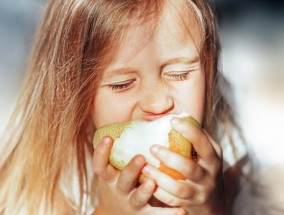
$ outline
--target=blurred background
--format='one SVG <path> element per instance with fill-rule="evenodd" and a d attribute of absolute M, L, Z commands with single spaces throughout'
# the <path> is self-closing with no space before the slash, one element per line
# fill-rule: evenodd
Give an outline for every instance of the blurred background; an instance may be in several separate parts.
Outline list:
<path fill-rule="evenodd" d="M 284 191 L 284 128 L 283 124 L 284 118 L 284 1 L 244 0 L 215 0 L 214 2 L 219 22 L 222 55 L 221 67 L 225 76 L 232 87 L 232 94 L 228 95 L 235 109 L 235 113 L 243 131 L 250 152 L 253 156 L 260 176 L 271 189 L 264 195 L 269 196 L 271 201 L 266 201 L 271 207 L 273 212 L 262 211 L 257 213 L 245 212 L 239 214 L 284 214 L 282 195 Z M 20 88 L 24 70 L 37 25 L 43 12 L 46 1 L 42 0 L 0 0 L 0 133 L 2 133 L 13 107 Z M 249 201 L 244 201 L 244 197 L 242 204 L 250 204 Z"/>
<path fill-rule="evenodd" d="M 284 200 L 283 196 L 284 190 L 284 129 L 283 123 L 284 117 L 284 1 L 246 0 L 224 0 L 222 1 L 215 1 L 220 27 L 220 37 L 222 49 L 222 62 L 221 67 L 224 74 L 232 87 L 232 94 L 229 94 L 232 103 L 239 123 L 243 132 L 250 158 L 254 163 L 254 176 L 248 175 L 255 180 L 249 183 L 244 179 L 240 187 L 235 209 L 236 214 L 247 215 L 255 214 L 260 215 L 275 214 L 284 214 Z"/>
<path fill-rule="evenodd" d="M 33 41 L 37 23 L 38 23 L 43 12 L 44 7 L 46 0 L 0 0 L 0 133 L 2 133 L 4 128 L 13 108 L 22 80 L 26 63 L 31 47 L 32 41 Z"/>
<path fill-rule="evenodd" d="M 255 154 L 264 169 L 284 160 L 283 152 L 284 150 L 284 135 L 283 131 L 284 107 L 284 1 L 252 0 L 248 1 L 226 0 L 222 1 L 216 1 L 217 13 L 219 18 L 220 30 L 220 37 L 222 49 L 222 63 L 221 67 L 225 76 L 232 86 L 233 90 L 233 103 L 242 128 L 248 143 L 252 147 Z"/>

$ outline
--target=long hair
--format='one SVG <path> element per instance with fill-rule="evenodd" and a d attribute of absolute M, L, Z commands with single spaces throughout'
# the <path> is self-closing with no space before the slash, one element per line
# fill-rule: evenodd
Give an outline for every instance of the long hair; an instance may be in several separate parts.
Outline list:
<path fill-rule="evenodd" d="M 135 20 L 151 17 L 155 20 L 162 9 L 163 1 L 153 0 L 67 0 L 50 0 L 38 31 L 27 69 L 27 74 L 23 89 L 8 127 L 5 133 L 5 144 L 0 155 L 0 214 L 17 214 L 24 211 L 28 214 L 39 214 L 40 210 L 47 214 L 58 212 L 59 206 L 69 209 L 70 213 L 82 214 L 86 213 L 84 209 L 89 206 L 85 198 L 91 199 L 93 182 L 88 165 L 93 152 L 90 142 L 95 129 L 90 114 L 93 105 L 97 84 L 101 78 L 101 74 L 108 62 L 111 52 L 119 42 L 128 26 Z M 200 55 L 206 74 L 206 105 L 204 126 L 214 137 L 218 116 L 226 106 L 221 105 L 222 98 L 218 91 L 218 58 L 219 46 L 215 26 L 215 19 L 209 5 L 202 0 L 179 0 L 187 8 L 186 12 L 191 12 L 199 25 L 203 40 Z M 78 184 L 79 202 L 74 201 L 76 195 L 71 192 L 67 194 L 62 189 L 62 183 L 66 186 L 71 188 L 74 181 Z M 182 16 L 185 20 L 193 17 Z"/>

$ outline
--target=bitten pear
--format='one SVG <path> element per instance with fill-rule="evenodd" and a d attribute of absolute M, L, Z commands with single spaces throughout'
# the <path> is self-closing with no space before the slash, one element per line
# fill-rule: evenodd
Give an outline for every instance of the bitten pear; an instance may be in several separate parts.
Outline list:
<path fill-rule="evenodd" d="M 125 122 L 108 124 L 98 129 L 95 134 L 93 140 L 94 149 L 99 143 L 104 136 L 110 136 L 114 141 L 109 160 L 110 164 L 117 169 L 122 170 L 135 155 L 140 154 L 144 156 L 146 160 L 146 162 L 162 171 L 175 179 L 185 179 L 185 177 L 180 173 L 166 166 L 153 156 L 151 155 L 150 150 L 151 145 L 158 144 L 168 148 L 170 150 L 190 159 L 192 158 L 193 149 L 190 142 L 178 132 L 171 128 L 170 120 L 174 117 L 183 118 L 197 126 L 200 127 L 199 123 L 192 117 L 187 114 L 181 114 L 179 115 L 171 114 L 150 122 L 148 121 L 136 120 Z"/>

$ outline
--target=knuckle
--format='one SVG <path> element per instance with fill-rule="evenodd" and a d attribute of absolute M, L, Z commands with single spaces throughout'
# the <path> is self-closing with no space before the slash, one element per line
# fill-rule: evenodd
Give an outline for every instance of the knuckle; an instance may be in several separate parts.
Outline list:
<path fill-rule="evenodd" d="M 144 204 L 144 201 L 142 199 L 136 198 L 131 198 L 130 202 L 133 207 L 137 208 Z"/>
<path fill-rule="evenodd" d="M 207 199 L 207 195 L 203 192 L 199 194 L 196 200 L 197 200 L 197 204 L 200 205 L 202 205 L 206 203 Z"/>
<path fill-rule="evenodd" d="M 192 188 L 191 186 L 189 187 L 186 189 L 185 188 L 186 192 L 185 194 L 184 192 L 184 199 L 192 199 L 195 194 L 195 192 Z"/>
<path fill-rule="evenodd" d="M 93 170 L 94 174 L 99 176 L 100 175 L 101 175 L 103 171 L 102 168 L 99 167 L 95 165 L 93 168 Z"/>
<path fill-rule="evenodd" d="M 192 198 L 193 194 L 192 188 L 189 186 L 185 187 L 187 188 L 183 187 L 179 187 L 176 191 L 179 195 L 181 199 L 188 199 Z"/>
<path fill-rule="evenodd" d="M 211 196 L 214 189 L 214 186 L 210 185 L 208 186 L 201 191 L 196 199 L 197 200 L 197 204 L 202 205 L 206 204 L 208 201 L 210 197 Z"/>

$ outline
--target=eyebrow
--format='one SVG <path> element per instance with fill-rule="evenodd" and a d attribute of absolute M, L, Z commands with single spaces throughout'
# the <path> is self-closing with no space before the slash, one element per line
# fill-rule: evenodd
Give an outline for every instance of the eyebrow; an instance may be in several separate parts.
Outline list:
<path fill-rule="evenodd" d="M 168 60 L 167 60 L 163 63 L 162 64 L 160 68 L 162 69 L 168 65 L 178 63 L 182 63 L 191 64 L 198 63 L 200 60 L 199 56 L 195 56 L 192 58 L 184 57 L 172 58 Z M 120 74 L 129 73 L 133 72 L 134 70 L 133 68 L 125 67 L 124 68 L 120 68 L 112 70 L 107 71 L 106 76 L 106 77 L 110 77 L 116 74 Z"/>
<path fill-rule="evenodd" d="M 120 68 L 111 70 L 107 70 L 105 78 L 106 77 L 110 77 L 117 74 L 125 74 L 133 72 L 134 70 L 133 68 L 125 67 L 124 68 Z"/>
<path fill-rule="evenodd" d="M 195 56 L 191 58 L 185 57 L 172 58 L 168 60 L 167 60 L 162 64 L 161 68 L 163 68 L 168 65 L 177 63 L 181 63 L 192 64 L 200 62 L 200 60 L 199 56 Z"/>

